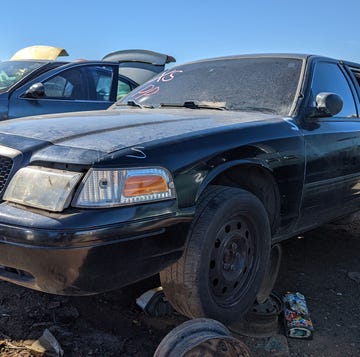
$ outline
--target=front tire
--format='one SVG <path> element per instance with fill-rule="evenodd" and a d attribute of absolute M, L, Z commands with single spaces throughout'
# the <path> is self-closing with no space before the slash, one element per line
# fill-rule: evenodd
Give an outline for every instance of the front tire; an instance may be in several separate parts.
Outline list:
<path fill-rule="evenodd" d="M 269 259 L 271 238 L 268 216 L 262 203 L 256 196 L 249 192 L 241 189 L 219 186 L 212 186 L 205 190 L 200 199 L 192 225 L 190 229 L 184 254 L 177 262 L 160 273 L 161 283 L 167 298 L 176 310 L 189 318 L 208 317 L 227 323 L 240 319 L 253 305 L 265 274 L 265 270 Z"/>

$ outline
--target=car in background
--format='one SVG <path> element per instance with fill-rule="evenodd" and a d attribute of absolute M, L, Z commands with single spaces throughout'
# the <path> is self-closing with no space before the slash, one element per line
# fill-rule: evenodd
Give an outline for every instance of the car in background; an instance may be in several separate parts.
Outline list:
<path fill-rule="evenodd" d="M 163 70 L 166 64 L 175 61 L 173 57 L 152 51 L 140 50 L 125 50 L 112 53 L 97 61 L 81 60 L 70 62 L 40 59 L 50 54 L 50 59 L 61 55 L 68 55 L 64 49 L 44 48 L 49 46 L 31 46 L 27 51 L 21 50 L 14 55 L 11 60 L 0 62 L 0 120 L 51 113 L 93 110 L 105 109 L 135 88 Z"/>

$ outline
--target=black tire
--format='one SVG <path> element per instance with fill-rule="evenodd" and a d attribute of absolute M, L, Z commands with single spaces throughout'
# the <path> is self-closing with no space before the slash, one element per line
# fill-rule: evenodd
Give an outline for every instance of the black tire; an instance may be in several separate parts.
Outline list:
<path fill-rule="evenodd" d="M 194 219 L 188 235 L 187 244 L 183 255 L 177 262 L 160 273 L 161 283 L 167 298 L 177 311 L 190 318 L 208 317 L 227 323 L 238 320 L 252 307 L 263 280 L 270 253 L 271 237 L 269 221 L 265 208 L 257 197 L 249 192 L 241 189 L 219 186 L 212 186 L 205 190 L 200 199 Z"/>

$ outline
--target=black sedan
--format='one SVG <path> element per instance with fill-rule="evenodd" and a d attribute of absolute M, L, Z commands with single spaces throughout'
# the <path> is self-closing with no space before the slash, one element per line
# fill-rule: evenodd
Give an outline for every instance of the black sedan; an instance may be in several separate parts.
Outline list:
<path fill-rule="evenodd" d="M 208 316 L 226 322 L 238 319 L 254 302 L 265 299 L 271 260 L 271 245 L 300 233 L 357 211 L 360 203 L 360 120 L 358 116 L 360 65 L 317 56 L 297 55 L 247 55 L 205 60 L 182 65 L 163 72 L 133 91 L 106 111 L 74 113 L 12 120 L 0 124 L 1 205 L 0 210 L 0 279 L 54 294 L 92 294 L 120 287 L 159 272 L 166 296 L 177 310 L 190 317 Z"/>
<path fill-rule="evenodd" d="M 82 60 L 68 62 L 36 59 L 32 60 L 15 59 L 8 61 L 0 62 L 0 120 L 28 116 L 64 112 L 106 109 L 116 101 L 122 98 L 139 85 L 145 82 L 155 75 L 164 70 L 166 64 L 175 61 L 173 57 L 152 51 L 140 50 L 124 50 L 108 54 L 101 60 L 96 61 Z"/>

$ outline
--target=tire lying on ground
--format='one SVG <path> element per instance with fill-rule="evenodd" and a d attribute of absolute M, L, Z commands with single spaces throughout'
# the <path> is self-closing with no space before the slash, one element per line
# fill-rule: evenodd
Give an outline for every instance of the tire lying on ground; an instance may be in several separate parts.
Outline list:
<path fill-rule="evenodd" d="M 208 317 L 227 323 L 238 320 L 252 307 L 263 280 L 270 253 L 271 235 L 268 217 L 262 202 L 253 194 L 242 189 L 220 186 L 211 186 L 204 191 L 199 200 L 195 216 L 188 236 L 184 254 L 177 262 L 160 273 L 161 283 L 167 298 L 177 311 L 190 318 Z"/>
<path fill-rule="evenodd" d="M 251 352 L 245 344 L 239 340 L 232 337 L 230 332 L 226 327 L 216 320 L 204 318 L 201 318 L 187 321 L 178 326 L 167 334 L 160 343 L 152 357 L 179 357 L 202 356 L 251 357 Z"/>

